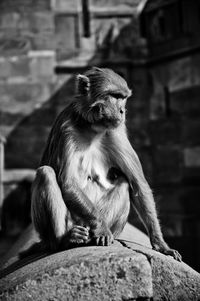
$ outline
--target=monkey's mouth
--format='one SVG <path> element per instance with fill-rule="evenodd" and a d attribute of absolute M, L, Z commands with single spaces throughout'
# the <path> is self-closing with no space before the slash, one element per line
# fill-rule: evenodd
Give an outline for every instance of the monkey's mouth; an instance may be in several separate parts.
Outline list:
<path fill-rule="evenodd" d="M 123 121 L 123 118 L 121 114 L 114 113 L 109 110 L 100 110 L 99 107 L 93 107 L 92 110 L 89 110 L 86 117 L 89 123 L 96 126 L 97 127 L 106 128 L 110 128 L 110 129 L 118 127 Z"/>
<path fill-rule="evenodd" d="M 91 125 L 92 125 L 99 128 L 109 129 L 113 129 L 119 126 L 122 122 L 122 120 L 118 119 L 114 119 L 103 117 L 104 118 L 99 118 L 99 119 L 92 122 L 91 121 Z"/>

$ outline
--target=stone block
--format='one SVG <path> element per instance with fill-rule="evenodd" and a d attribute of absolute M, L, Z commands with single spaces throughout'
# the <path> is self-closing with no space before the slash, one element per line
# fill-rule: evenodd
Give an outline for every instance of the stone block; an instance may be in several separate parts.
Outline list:
<path fill-rule="evenodd" d="M 27 56 L 23 55 L 25 56 L 18 56 L 10 57 L 9 60 L 11 67 L 11 72 L 10 77 L 28 77 L 30 72 L 29 64 L 29 60 L 28 60 Z"/>
<path fill-rule="evenodd" d="M 176 114 L 185 116 L 186 117 L 195 118 L 199 118 L 200 110 L 199 102 L 200 86 L 192 86 L 192 87 L 173 92 L 170 95 L 170 102 L 172 114 Z"/>
<path fill-rule="evenodd" d="M 30 76 L 32 81 L 35 82 L 41 82 L 41 80 L 45 80 L 49 82 L 54 81 L 55 77 L 54 74 L 55 60 L 55 52 L 53 51 L 31 51 L 28 53 L 30 72 Z"/>
<path fill-rule="evenodd" d="M 195 147 L 191 148 L 185 148 L 184 151 L 184 163 L 185 167 L 193 168 L 197 167 L 198 169 L 200 166 L 200 147 Z"/>
<path fill-rule="evenodd" d="M 19 26 L 20 22 L 20 14 L 19 14 L 16 9 L 16 12 L 4 13 L 0 13 L 0 29 L 4 31 L 5 35 L 9 35 L 8 36 L 15 33 L 17 34 L 17 30 Z"/>
<path fill-rule="evenodd" d="M 81 2 L 78 0 L 67 0 L 69 1 L 63 0 L 50 0 L 51 4 L 51 7 L 53 11 L 62 13 L 64 12 L 69 13 L 73 12 L 73 13 L 77 12 L 81 10 Z"/>
<path fill-rule="evenodd" d="M 192 85 L 192 81 L 193 75 L 192 77 L 193 69 L 191 61 L 191 57 L 188 56 L 182 59 L 176 60 L 176 61 L 175 65 L 174 62 L 167 64 L 164 69 L 167 69 L 163 72 L 166 73 L 167 70 L 168 76 L 168 83 L 170 90 L 170 91 L 174 91 L 183 89 Z"/>
<path fill-rule="evenodd" d="M 93 0 L 91 4 L 92 7 L 99 8 L 103 8 L 107 9 L 108 7 L 113 8 L 120 6 L 124 7 L 130 10 L 137 7 L 139 5 L 139 1 L 125 0 L 127 1 L 115 0 Z"/>
<path fill-rule="evenodd" d="M 162 300 L 168 300 L 175 301 L 179 300 L 188 301 L 198 300 L 200 297 L 200 274 L 198 273 L 189 266 L 183 262 L 178 262 L 171 257 L 172 256 L 167 256 L 149 249 L 145 249 L 144 247 L 134 243 L 135 242 L 125 242 L 126 246 L 132 249 L 147 255 L 147 257 L 151 263 L 152 271 L 153 295 L 153 300 L 159 301 Z"/>
<path fill-rule="evenodd" d="M 183 188 L 180 197 L 181 204 L 184 209 L 184 211 L 188 213 L 188 216 L 193 216 L 193 219 L 198 218 L 198 217 L 200 214 L 200 204 L 199 199 L 200 193 L 200 189 L 199 185 L 195 185 L 190 184 L 192 185 L 188 185 Z"/>
<path fill-rule="evenodd" d="M 200 122 L 198 118 L 191 119 L 187 118 L 183 118 L 182 123 L 182 132 L 181 137 L 182 145 L 186 147 L 189 147 L 196 146 L 200 145 Z"/>
<path fill-rule="evenodd" d="M 180 147 L 161 146 L 159 147 L 155 147 L 153 151 L 153 155 L 154 177 L 154 183 L 157 187 L 158 184 L 165 183 L 176 183 L 180 181 L 182 177 L 182 167 L 183 161 L 181 149 Z"/>
<path fill-rule="evenodd" d="M 32 112 L 37 105 L 42 105 L 46 101 L 47 101 L 50 95 L 50 88 L 48 84 L 40 83 L 23 82 L 19 83 L 12 82 L 7 84 L 0 84 L 0 91 L 1 97 L 0 110 L 5 112 L 14 113 L 19 113 L 28 114 Z"/>
<path fill-rule="evenodd" d="M 56 48 L 59 53 L 63 54 L 67 54 L 72 53 L 72 50 L 74 50 L 78 47 L 79 35 L 78 29 L 77 24 L 78 26 L 78 21 L 76 17 L 67 15 L 68 14 L 57 14 L 55 17 L 55 32 Z"/>
<path fill-rule="evenodd" d="M 172 118 L 168 119 L 166 118 L 162 118 L 160 119 L 151 121 L 149 127 L 149 132 L 151 140 L 153 145 L 169 145 L 167 146 L 174 145 L 179 145 L 181 141 L 181 122 L 180 118 Z"/>
<path fill-rule="evenodd" d="M 3 57 L 0 57 L 0 80 L 3 80 L 9 77 L 10 75 L 11 77 L 11 67 L 10 63 L 8 59 Z"/>
<path fill-rule="evenodd" d="M 24 36 L 19 36 L 15 34 L 15 35 L 8 36 L 4 35 L 0 38 L 0 55 L 8 57 L 9 56 L 13 56 L 26 54 L 31 48 L 31 41 L 29 37 L 28 38 Z"/>
<path fill-rule="evenodd" d="M 49 10 L 50 8 L 50 0 L 33 0 L 35 1 L 29 0 L 18 0 L 18 3 L 17 10 L 21 12 L 28 11 L 38 10 L 40 11 L 45 10 Z M 0 11 L 7 12 L 15 12 L 16 10 L 16 1 L 12 0 L 2 0 L 0 3 Z"/>
<path fill-rule="evenodd" d="M 31 49 L 34 50 L 54 50 L 56 46 L 56 44 L 55 35 L 51 32 L 46 32 L 45 34 L 40 32 L 40 33 L 35 34 L 30 37 Z"/>
<path fill-rule="evenodd" d="M 30 18 L 31 30 L 34 33 L 39 33 L 39 32 L 44 34 L 48 32 L 54 32 L 54 14 L 49 11 L 43 11 L 39 12 L 37 11 L 30 14 L 27 16 Z"/>
<path fill-rule="evenodd" d="M 152 289 L 151 268 L 150 264 L 144 255 L 125 248 L 121 244 L 116 242 L 115 246 L 107 247 L 97 247 L 79 248 L 58 254 L 54 254 L 49 258 L 47 257 L 33 263 L 22 268 L 3 278 L 0 283 L 2 296 L 7 300 L 13 299 L 23 301 L 29 296 L 35 300 L 48 300 L 55 297 L 62 301 L 67 295 L 67 300 L 82 300 L 86 301 L 93 300 L 94 296 L 96 301 L 123 300 L 130 300 L 143 299 L 150 300 L 153 293 Z M 11 278 L 18 280 L 11 282 Z M 12 287 L 12 292 L 7 291 Z"/>
<path fill-rule="evenodd" d="M 174 301 L 178 300 L 189 301 L 198 300 L 200 296 L 200 275 L 186 264 L 183 262 L 177 262 L 171 256 L 167 256 L 134 242 L 126 241 L 120 241 L 109 247 L 95 247 L 77 248 L 54 254 L 36 254 L 21 261 L 14 262 L 8 267 L 1 271 L 1 278 L 0 282 L 1 292 L 1 296 L 6 300 L 26 301 L 28 297 L 35 300 L 48 300 L 54 298 L 61 300 L 65 299 L 70 300 L 82 300 L 86 301 L 93 300 L 95 295 L 95 300 L 114 300 L 118 301 L 123 300 L 170 300 Z M 27 238 L 28 232 L 21 239 L 21 245 Z M 20 247 L 20 242 L 18 242 L 18 251 Z M 33 239 L 33 234 L 29 239 Z"/>

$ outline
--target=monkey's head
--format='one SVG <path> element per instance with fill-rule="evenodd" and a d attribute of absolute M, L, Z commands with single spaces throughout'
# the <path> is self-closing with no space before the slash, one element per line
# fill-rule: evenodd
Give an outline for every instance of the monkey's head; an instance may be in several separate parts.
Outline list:
<path fill-rule="evenodd" d="M 113 71 L 109 69 L 102 69 L 96 67 L 92 68 L 83 75 L 77 75 L 77 95 L 76 110 L 86 121 L 90 123 L 93 128 L 98 129 L 106 129 L 118 127 L 122 123 L 124 123 L 125 119 L 125 107 L 127 98 L 131 95 L 131 91 L 128 87 L 126 81 L 119 75 Z"/>

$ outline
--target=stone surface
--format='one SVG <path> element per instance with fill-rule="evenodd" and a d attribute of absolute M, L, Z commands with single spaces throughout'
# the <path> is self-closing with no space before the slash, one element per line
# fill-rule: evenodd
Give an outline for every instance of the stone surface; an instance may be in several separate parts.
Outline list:
<path fill-rule="evenodd" d="M 67 300 L 93 300 L 95 295 L 95 300 L 127 300 L 141 298 L 148 298 L 152 297 L 151 267 L 147 259 L 144 255 L 129 250 L 123 247 L 119 243 L 115 246 L 107 247 L 93 247 L 79 248 L 51 255 L 27 265 L 6 276 L 0 280 L 1 293 L 4 300 L 25 300 L 29 299 L 36 300 L 63 300 L 67 295 Z"/>
<path fill-rule="evenodd" d="M 188 148 L 184 149 L 184 162 L 186 167 L 200 167 L 200 147 L 194 147 L 192 148 Z"/>
<path fill-rule="evenodd" d="M 115 242 L 114 246 L 106 247 L 88 247 L 69 250 L 54 254 L 44 254 L 31 259 L 29 258 L 22 260 L 12 265 L 0 273 L 0 297 L 4 300 L 61 300 L 65 299 L 70 300 L 94 300 L 94 295 L 96 300 L 135 300 L 153 298 L 153 300 L 197 300 L 200 296 L 200 275 L 184 263 L 180 263 L 171 258 L 156 252 L 151 249 L 135 243 L 122 241 L 122 242 Z"/>
<path fill-rule="evenodd" d="M 161 183 L 170 183 L 179 182 L 181 178 L 181 168 L 183 159 L 182 158 L 181 148 L 176 146 L 159 146 L 155 147 L 153 156 L 154 162 L 153 160 L 154 168 L 154 178 L 156 185 L 160 184 Z"/>
<path fill-rule="evenodd" d="M 166 256 L 150 249 L 145 248 L 132 242 L 126 242 L 126 246 L 130 248 L 135 251 L 141 252 L 141 253 L 146 255 L 151 265 L 152 271 L 153 295 L 153 300 L 168 300 L 172 301 L 183 300 L 199 300 L 200 296 L 200 274 L 198 273 L 183 262 L 179 262 L 175 260 L 170 256 Z"/>

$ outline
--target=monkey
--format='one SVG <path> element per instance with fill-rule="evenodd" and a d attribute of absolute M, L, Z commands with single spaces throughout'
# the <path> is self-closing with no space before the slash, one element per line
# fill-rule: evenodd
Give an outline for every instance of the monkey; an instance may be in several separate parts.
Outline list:
<path fill-rule="evenodd" d="M 147 229 L 151 244 L 153 249 L 167 255 L 172 255 L 176 260 L 181 261 L 181 255 L 175 250 L 171 249 L 164 240 L 158 218 L 153 193 L 144 175 L 140 161 L 128 138 L 126 126 L 126 102 L 132 93 L 125 79 L 110 69 L 104 68 L 92 67 L 83 74 L 77 75 L 75 95 L 73 99 L 60 114 L 56 119 L 49 135 L 47 142 L 32 188 L 32 203 L 31 208 L 33 225 L 38 233 L 42 242 L 48 250 L 55 251 L 61 249 L 66 249 L 74 245 L 78 246 L 83 245 L 109 246 L 121 233 L 127 221 L 131 205 L 134 207 Z"/>

